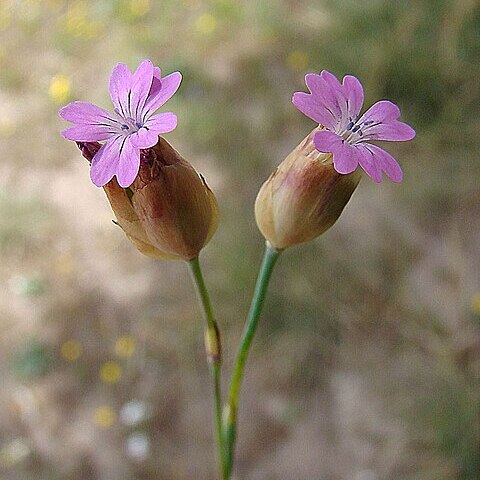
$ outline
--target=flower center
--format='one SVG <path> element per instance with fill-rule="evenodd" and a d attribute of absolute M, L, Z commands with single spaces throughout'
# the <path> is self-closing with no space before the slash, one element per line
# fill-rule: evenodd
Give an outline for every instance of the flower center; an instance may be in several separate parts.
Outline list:
<path fill-rule="evenodd" d="M 125 122 L 121 124 L 121 130 L 127 135 L 129 135 L 138 132 L 143 126 L 140 122 L 136 122 L 134 119 L 130 118 L 124 118 L 123 116 L 122 121 Z"/>
<path fill-rule="evenodd" d="M 115 109 L 115 113 L 119 116 L 118 122 L 121 130 L 124 135 L 130 135 L 139 131 L 143 127 L 142 123 L 136 120 L 131 117 L 127 117 L 121 112 L 117 109 Z"/>
<path fill-rule="evenodd" d="M 355 123 L 355 118 L 350 117 L 349 122 L 346 126 L 344 131 L 340 135 L 344 140 L 351 144 L 359 142 L 363 136 L 366 130 L 370 127 L 375 123 L 373 120 L 369 120 L 359 123 Z"/>

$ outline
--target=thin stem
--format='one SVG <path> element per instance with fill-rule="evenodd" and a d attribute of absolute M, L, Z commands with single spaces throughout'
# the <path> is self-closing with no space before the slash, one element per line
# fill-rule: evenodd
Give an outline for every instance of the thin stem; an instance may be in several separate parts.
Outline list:
<path fill-rule="evenodd" d="M 206 352 L 213 384 L 214 404 L 215 430 L 217 453 L 217 459 L 222 480 L 228 480 L 226 474 L 225 451 L 222 421 L 221 371 L 221 346 L 219 330 L 214 314 L 212 306 L 202 273 L 198 257 L 188 262 L 190 269 L 191 277 L 194 284 L 199 302 L 202 308 L 203 315 L 207 323 L 205 333 L 205 342 Z"/>
<path fill-rule="evenodd" d="M 248 316 L 235 362 L 229 389 L 225 413 L 225 434 L 226 478 L 229 479 L 233 468 L 234 451 L 236 436 L 238 403 L 241 384 L 243 378 L 245 366 L 252 342 L 258 323 L 264 302 L 269 282 L 276 262 L 281 252 L 271 247 L 267 242 L 265 248 L 264 257 L 259 272 Z"/>

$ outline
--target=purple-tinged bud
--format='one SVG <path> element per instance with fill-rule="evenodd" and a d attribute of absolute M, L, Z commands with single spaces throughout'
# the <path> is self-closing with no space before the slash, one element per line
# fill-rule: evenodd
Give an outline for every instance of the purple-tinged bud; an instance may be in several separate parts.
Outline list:
<path fill-rule="evenodd" d="M 201 175 L 168 144 L 161 136 L 156 146 L 141 152 L 140 170 L 133 184 L 127 188 L 121 188 L 115 178 L 103 187 L 119 225 L 140 252 L 150 257 L 164 259 L 181 259 L 190 260 L 195 258 L 212 237 L 218 225 L 218 206 L 214 195 Z M 77 143 L 84 157 L 90 161 L 101 146 L 99 143 Z"/>
<path fill-rule="evenodd" d="M 137 178 L 131 186 L 132 196 L 132 204 L 152 244 L 161 251 L 178 256 L 186 260 L 195 258 L 212 237 L 218 225 L 218 206 L 214 195 L 203 178 L 167 141 L 160 137 L 158 143 L 148 151 L 148 155 L 142 160 Z"/>
<path fill-rule="evenodd" d="M 276 169 L 262 186 L 258 194 L 255 205 L 255 213 L 257 224 L 264 237 L 275 249 L 280 250 L 312 240 L 326 231 L 336 222 L 357 186 L 361 175 L 356 172 L 346 175 L 340 174 L 334 170 L 331 154 L 318 152 L 313 144 L 313 136 L 317 129 L 315 129 L 298 145 Z"/>

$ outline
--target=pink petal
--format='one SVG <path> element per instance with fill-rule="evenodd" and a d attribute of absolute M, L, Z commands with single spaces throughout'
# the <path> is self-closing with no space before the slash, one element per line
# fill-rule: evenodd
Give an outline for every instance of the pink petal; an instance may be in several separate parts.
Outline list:
<path fill-rule="evenodd" d="M 153 80 L 154 66 L 150 60 L 143 60 L 132 76 L 130 95 L 130 113 L 132 118 L 136 119 L 140 119 L 142 115 L 142 111 L 151 88 Z"/>
<path fill-rule="evenodd" d="M 338 115 L 340 119 L 340 126 L 338 126 L 338 129 L 343 129 L 348 123 L 350 121 L 348 107 L 347 98 L 345 95 L 345 90 L 342 84 L 341 85 L 336 76 L 325 70 L 321 72 L 322 79 L 324 79 L 326 84 L 330 89 L 331 94 L 331 98 L 333 102 L 333 107 L 339 112 Z"/>
<path fill-rule="evenodd" d="M 398 141 L 407 141 L 413 139 L 416 134 L 415 130 L 407 124 L 398 120 L 394 120 L 387 123 L 382 123 L 363 129 L 364 133 L 363 140 L 367 140 L 371 139 L 375 140 Z"/>
<path fill-rule="evenodd" d="M 133 182 L 138 172 L 140 160 L 140 152 L 138 148 L 132 145 L 128 137 L 120 135 L 105 143 L 92 159 L 90 175 L 93 183 L 97 186 L 101 187 L 107 183 L 116 175 L 120 186 L 124 188 L 130 186 Z"/>
<path fill-rule="evenodd" d="M 127 65 L 119 63 L 112 72 L 110 79 L 109 91 L 110 93 L 111 99 L 117 111 L 121 113 L 125 117 L 130 116 L 129 109 L 128 100 L 132 79 L 132 74 Z"/>
<path fill-rule="evenodd" d="M 325 114 L 334 120 L 331 120 L 332 126 L 323 125 L 332 130 L 335 130 L 340 125 L 342 118 L 342 111 L 338 97 L 341 93 L 341 87 L 337 79 L 333 75 L 323 70 L 320 75 L 316 74 L 307 74 L 305 77 L 305 81 L 308 88 L 312 93 L 312 95 L 325 111 Z"/>
<path fill-rule="evenodd" d="M 364 170 L 376 183 L 380 183 L 382 180 L 382 172 L 381 166 L 372 151 L 367 148 L 367 144 L 366 146 L 361 144 L 354 147 L 358 153 L 358 160 L 360 164 Z"/>
<path fill-rule="evenodd" d="M 162 86 L 161 71 L 159 67 L 154 67 L 153 74 L 152 84 L 144 107 L 144 111 L 148 109 L 147 105 L 152 97 L 156 96 L 160 90 Z"/>
<path fill-rule="evenodd" d="M 380 168 L 384 171 L 388 178 L 394 182 L 399 183 L 403 180 L 403 173 L 401 168 L 395 158 L 390 154 L 381 148 L 375 145 L 369 144 L 365 144 L 364 146 L 369 149 L 372 153 L 374 160 Z"/>
<path fill-rule="evenodd" d="M 129 187 L 133 182 L 138 174 L 140 163 L 140 150 L 132 144 L 129 137 L 125 137 L 124 141 L 120 148 L 120 158 L 116 174 L 119 185 L 123 188 Z"/>
<path fill-rule="evenodd" d="M 159 80 L 158 78 L 154 78 L 150 92 L 145 104 L 144 111 L 144 116 L 154 112 L 156 110 L 162 106 L 175 94 L 179 87 L 182 80 L 182 76 L 180 72 L 175 72 Z"/>
<path fill-rule="evenodd" d="M 366 121 L 383 122 L 395 120 L 400 116 L 400 110 L 397 105 L 387 100 L 382 100 L 377 102 L 366 111 L 361 118 L 358 123 L 363 123 Z"/>
<path fill-rule="evenodd" d="M 117 134 L 113 127 L 104 126 L 98 125 L 89 125 L 79 124 L 68 128 L 62 131 L 62 134 L 66 139 L 79 142 L 90 142 L 101 141 L 106 140 Z"/>
<path fill-rule="evenodd" d="M 177 124 L 177 115 L 171 112 L 166 112 L 151 116 L 144 125 L 151 130 L 153 130 L 160 134 L 165 133 L 171 132 L 176 128 Z"/>
<path fill-rule="evenodd" d="M 297 109 L 319 124 L 324 126 L 328 129 L 334 131 L 337 124 L 336 118 L 326 109 L 324 104 L 321 99 L 313 94 L 308 94 L 304 92 L 295 92 L 292 98 L 292 102 Z"/>
<path fill-rule="evenodd" d="M 330 86 L 332 90 L 336 91 L 340 91 L 342 90 L 342 86 L 336 76 L 326 70 L 322 70 L 321 74 L 320 75 L 323 80 Z"/>
<path fill-rule="evenodd" d="M 122 138 L 122 136 L 118 136 L 103 145 L 93 158 L 91 164 L 90 176 L 92 181 L 96 186 L 101 187 L 110 181 L 116 173 L 119 160 L 119 155 L 118 140 Z"/>
<path fill-rule="evenodd" d="M 318 151 L 326 153 L 330 153 L 340 148 L 341 148 L 342 138 L 336 134 L 326 130 L 315 132 L 313 140 L 315 146 Z"/>
<path fill-rule="evenodd" d="M 326 86 L 325 81 L 320 74 L 313 73 L 305 74 L 305 83 L 309 91 L 313 94 L 318 96 L 322 96 L 325 94 Z"/>
<path fill-rule="evenodd" d="M 346 142 L 340 137 L 332 132 L 324 131 L 315 133 L 313 141 L 316 148 L 322 152 L 329 152 L 333 153 L 333 161 L 335 170 L 339 173 L 346 174 L 353 172 L 358 166 L 360 154 L 357 149 Z"/>
<path fill-rule="evenodd" d="M 357 168 L 359 161 L 359 152 L 349 144 L 345 142 L 333 153 L 333 162 L 335 170 L 339 173 L 344 174 L 348 174 L 353 172 Z"/>
<path fill-rule="evenodd" d="M 173 131 L 177 125 L 177 117 L 172 111 L 155 115 L 149 118 L 142 128 L 135 134 L 131 135 L 131 140 L 134 145 L 140 148 L 148 148 L 154 146 L 158 141 L 159 134 L 167 133 Z"/>
<path fill-rule="evenodd" d="M 393 103 L 385 99 L 374 104 L 361 118 L 358 123 L 361 127 L 363 133 L 362 137 L 357 140 L 360 142 L 370 140 L 408 141 L 416 136 L 415 130 L 405 123 L 397 120 L 400 115 L 400 109 Z"/>
<path fill-rule="evenodd" d="M 59 115 L 64 119 L 73 123 L 79 124 L 102 125 L 113 125 L 117 124 L 117 120 L 107 111 L 97 106 L 87 102 L 76 101 L 67 105 L 59 110 Z"/>
<path fill-rule="evenodd" d="M 159 135 L 156 131 L 148 129 L 144 127 L 140 129 L 135 133 L 130 136 L 130 140 L 133 145 L 138 148 L 143 149 L 152 147 L 157 144 Z"/>
<path fill-rule="evenodd" d="M 305 78 L 305 82 L 307 87 L 314 96 L 323 104 L 324 108 L 330 110 L 332 115 L 336 118 L 340 115 L 341 111 L 336 104 L 335 99 L 335 93 L 330 85 L 326 81 L 323 74 L 306 74 Z"/>
<path fill-rule="evenodd" d="M 353 120 L 358 114 L 363 104 L 363 89 L 359 81 L 354 76 L 346 76 L 344 79 L 344 84 L 341 84 L 335 76 L 324 69 L 320 75 L 316 74 L 306 74 L 305 79 L 306 84 L 312 95 L 313 99 L 309 101 L 316 103 L 315 120 L 330 130 L 340 133 L 344 131 L 349 122 Z M 302 101 L 302 96 L 297 100 L 294 95 L 294 104 L 304 113 L 312 118 L 311 112 L 307 114 L 304 110 L 306 109 Z M 323 121 L 316 120 L 321 118 Z"/>
<path fill-rule="evenodd" d="M 343 87 L 335 75 L 323 69 L 320 75 L 324 81 L 325 87 L 330 90 L 331 99 L 333 107 L 338 108 L 341 114 L 344 109 L 345 103 L 345 99 L 343 91 Z"/>
<path fill-rule="evenodd" d="M 364 99 L 364 94 L 363 87 L 359 80 L 354 76 L 350 75 L 346 75 L 343 79 L 344 93 L 348 101 L 349 116 L 354 117 L 358 116 L 363 105 Z"/>

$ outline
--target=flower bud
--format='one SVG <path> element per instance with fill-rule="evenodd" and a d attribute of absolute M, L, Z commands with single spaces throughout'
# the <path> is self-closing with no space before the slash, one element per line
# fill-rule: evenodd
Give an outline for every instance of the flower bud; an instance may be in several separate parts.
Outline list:
<path fill-rule="evenodd" d="M 264 237 L 275 249 L 279 250 L 312 240 L 330 228 L 337 220 L 360 181 L 360 174 L 356 172 L 346 175 L 337 173 L 333 167 L 332 154 L 318 152 L 313 145 L 314 130 L 297 146 L 277 168 L 262 186 L 258 194 L 255 205 L 255 213 L 257 224 Z"/>
<path fill-rule="evenodd" d="M 201 175 L 168 144 L 161 136 L 158 143 L 148 150 L 142 150 L 139 173 L 131 186 L 127 188 L 121 188 L 115 178 L 103 187 L 119 225 L 131 241 L 141 253 L 154 258 L 167 259 L 181 259 L 190 260 L 196 257 L 213 235 L 218 223 L 218 206 L 214 195 Z M 101 146 L 97 143 L 78 143 L 83 155 L 90 161 Z"/>
<path fill-rule="evenodd" d="M 142 160 L 138 175 L 131 187 L 132 195 L 131 199 L 133 207 L 141 222 L 152 245 L 164 252 L 188 260 L 195 258 L 213 235 L 218 225 L 218 206 L 214 195 L 204 180 L 189 163 L 180 156 L 167 141 L 160 137 L 158 143 L 147 151 L 147 155 Z"/>
<path fill-rule="evenodd" d="M 112 209 L 115 214 L 117 221 L 116 223 L 120 226 L 130 240 L 140 252 L 153 258 L 162 259 L 174 259 L 179 257 L 161 251 L 152 245 L 143 226 L 134 209 L 130 199 L 131 193 L 128 189 L 124 189 L 119 186 L 116 179 L 113 179 L 103 187 Z"/>

